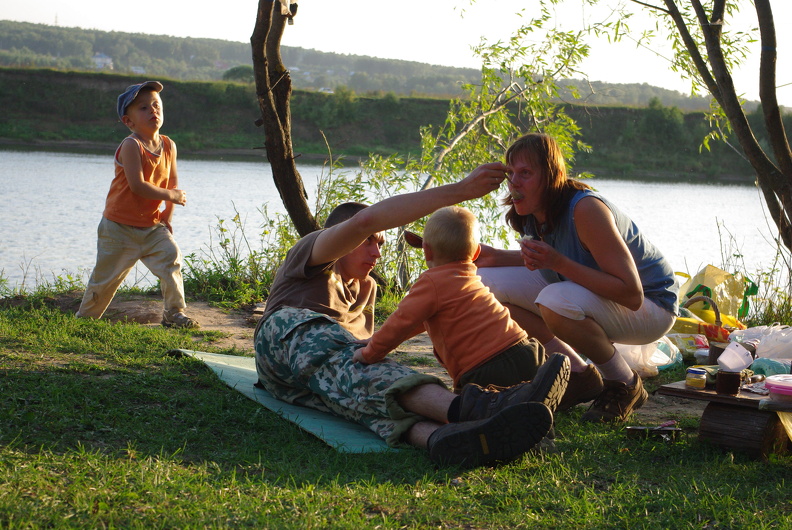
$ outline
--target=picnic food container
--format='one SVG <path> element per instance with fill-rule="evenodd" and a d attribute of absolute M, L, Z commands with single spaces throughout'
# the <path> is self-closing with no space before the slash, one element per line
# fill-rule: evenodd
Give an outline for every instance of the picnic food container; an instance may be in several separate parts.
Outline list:
<path fill-rule="evenodd" d="M 737 372 L 749 367 L 752 363 L 754 359 L 750 351 L 741 344 L 736 342 L 731 342 L 717 358 L 717 363 L 720 369 L 728 371 Z"/>
<path fill-rule="evenodd" d="M 769 396 L 771 401 L 792 403 L 792 374 L 781 374 L 768 376 L 765 381 L 765 386 L 770 392 Z"/>
<path fill-rule="evenodd" d="M 687 387 L 699 389 L 704 389 L 706 386 L 706 372 L 704 369 L 696 368 L 688 368 L 686 374 L 686 378 L 685 382 Z"/>
<path fill-rule="evenodd" d="M 718 394 L 737 395 L 739 392 L 741 384 L 742 376 L 740 371 L 730 371 L 721 369 L 717 371 L 716 382 L 716 391 Z"/>

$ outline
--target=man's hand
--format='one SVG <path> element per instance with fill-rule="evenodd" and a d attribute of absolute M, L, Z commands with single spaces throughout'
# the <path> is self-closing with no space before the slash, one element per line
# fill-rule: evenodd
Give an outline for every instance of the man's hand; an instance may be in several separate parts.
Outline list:
<path fill-rule="evenodd" d="M 476 168 L 466 177 L 458 183 L 464 190 L 466 196 L 471 199 L 481 197 L 497 190 L 502 182 L 506 177 L 507 166 L 500 162 L 494 162 L 483 164 Z"/>

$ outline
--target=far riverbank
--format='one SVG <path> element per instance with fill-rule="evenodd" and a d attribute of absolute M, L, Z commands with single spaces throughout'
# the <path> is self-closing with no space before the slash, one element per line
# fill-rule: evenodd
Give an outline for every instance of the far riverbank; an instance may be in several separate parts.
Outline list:
<path fill-rule="evenodd" d="M 577 173 L 589 173 L 604 178 L 622 180 L 711 183 L 716 182 L 733 184 L 754 185 L 755 176 L 744 173 L 720 173 L 714 176 L 703 173 L 689 172 L 642 170 L 616 171 L 605 168 L 579 166 L 572 169 Z M 99 142 L 83 140 L 46 140 L 24 141 L 0 138 L 0 150 L 37 151 L 86 154 L 111 155 L 117 147 L 118 143 Z M 267 164 L 265 149 L 233 149 L 229 148 L 215 149 L 185 149 L 179 146 L 179 159 L 194 159 L 240 161 L 261 161 Z M 298 162 L 310 165 L 321 165 L 327 162 L 327 154 L 301 153 L 297 150 Z M 348 167 L 353 167 L 364 161 L 366 157 L 354 156 L 344 156 L 341 160 Z"/>

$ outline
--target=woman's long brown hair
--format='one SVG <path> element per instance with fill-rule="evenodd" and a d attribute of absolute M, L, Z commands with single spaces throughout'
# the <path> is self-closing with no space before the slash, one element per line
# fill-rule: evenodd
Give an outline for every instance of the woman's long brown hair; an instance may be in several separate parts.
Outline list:
<path fill-rule="evenodd" d="M 568 178 L 565 159 L 558 144 L 551 136 L 541 133 L 529 133 L 516 140 L 506 151 L 505 158 L 507 165 L 511 165 L 515 158 L 523 157 L 540 171 L 544 178 L 545 184 L 541 201 L 546 214 L 545 232 L 552 232 L 564 212 L 569 201 L 576 191 L 590 189 L 588 185 L 576 179 Z M 528 217 L 517 214 L 510 195 L 504 199 L 503 204 L 509 206 L 505 216 L 507 223 L 517 232 L 524 235 L 524 227 Z"/>

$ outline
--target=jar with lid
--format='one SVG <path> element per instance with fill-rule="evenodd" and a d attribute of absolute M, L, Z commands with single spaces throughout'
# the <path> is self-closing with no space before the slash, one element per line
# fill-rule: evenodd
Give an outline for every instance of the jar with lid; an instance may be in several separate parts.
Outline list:
<path fill-rule="evenodd" d="M 686 374 L 686 378 L 685 382 L 687 387 L 698 389 L 705 389 L 707 377 L 706 376 L 706 372 L 704 369 L 696 368 L 688 368 Z"/>

